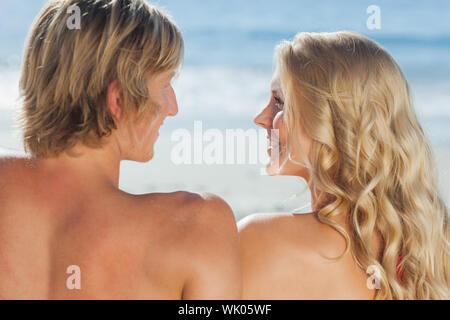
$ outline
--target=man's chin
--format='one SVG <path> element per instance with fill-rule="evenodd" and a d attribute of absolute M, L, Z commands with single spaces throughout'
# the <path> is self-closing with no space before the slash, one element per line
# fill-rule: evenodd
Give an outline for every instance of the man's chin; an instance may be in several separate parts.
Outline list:
<path fill-rule="evenodd" d="M 146 154 L 142 154 L 137 157 L 133 158 L 135 159 L 129 159 L 136 162 L 145 163 L 150 161 L 154 158 L 154 154 L 153 150 Z"/>
<path fill-rule="evenodd" d="M 139 162 L 148 162 L 152 160 L 154 156 L 154 153 L 152 152 L 145 156 L 144 159 L 141 161 Z"/>

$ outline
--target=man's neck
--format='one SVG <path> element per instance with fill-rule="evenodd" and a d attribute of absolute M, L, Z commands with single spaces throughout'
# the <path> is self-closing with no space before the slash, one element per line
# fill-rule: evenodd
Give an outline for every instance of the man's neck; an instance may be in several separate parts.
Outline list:
<path fill-rule="evenodd" d="M 84 182 L 99 186 L 111 186 L 118 188 L 119 183 L 120 161 L 120 152 L 112 141 L 99 148 L 90 148 L 82 145 L 78 145 L 69 151 L 55 157 L 38 159 L 38 166 L 49 174 L 55 173 L 57 174 L 64 173 L 64 175 L 73 177 Z"/>

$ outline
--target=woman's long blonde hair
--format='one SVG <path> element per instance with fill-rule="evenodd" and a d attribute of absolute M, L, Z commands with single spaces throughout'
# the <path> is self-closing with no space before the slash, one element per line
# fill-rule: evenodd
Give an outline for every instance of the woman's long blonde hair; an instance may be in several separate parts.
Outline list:
<path fill-rule="evenodd" d="M 309 182 L 321 199 L 328 199 L 327 204 L 318 211 L 317 216 L 320 221 L 333 227 L 346 238 L 347 248 L 343 255 L 351 251 L 355 260 L 364 271 L 373 264 L 380 272 L 380 288 L 375 295 L 377 299 L 450 299 L 448 210 L 439 194 L 433 171 L 433 161 L 432 152 L 414 112 L 408 84 L 400 69 L 391 56 L 378 44 L 363 36 L 352 32 L 335 32 L 331 33 L 299 33 L 293 41 L 283 41 L 276 49 L 277 63 L 285 99 L 284 118 L 289 137 L 294 137 L 289 145 L 295 144 L 300 124 L 313 141 L 310 157 L 307 161 L 310 174 Z M 371 249 L 370 242 L 375 231 L 382 237 L 381 251 L 379 255 Z M 331 218 L 343 214 L 347 215 L 348 232 Z M 403 272 L 402 280 L 398 279 L 397 268 Z M 397 265 L 400 256 L 401 264 Z"/>

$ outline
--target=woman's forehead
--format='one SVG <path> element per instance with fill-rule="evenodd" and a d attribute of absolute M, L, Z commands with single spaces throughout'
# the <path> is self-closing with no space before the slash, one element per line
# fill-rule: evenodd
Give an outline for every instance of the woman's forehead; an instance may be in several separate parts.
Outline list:
<path fill-rule="evenodd" d="M 271 91 L 275 91 L 279 92 L 281 90 L 281 86 L 280 79 L 278 75 L 274 75 L 272 79 L 270 89 L 271 87 Z"/>
<path fill-rule="evenodd" d="M 270 88 L 272 93 L 273 92 L 274 92 L 281 96 L 283 96 L 282 88 L 281 87 L 281 83 L 279 75 L 275 74 L 272 79 Z"/>

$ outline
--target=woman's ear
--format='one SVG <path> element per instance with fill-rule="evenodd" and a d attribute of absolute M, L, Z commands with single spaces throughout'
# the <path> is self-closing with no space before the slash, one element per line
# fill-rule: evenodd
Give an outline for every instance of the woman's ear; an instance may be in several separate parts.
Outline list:
<path fill-rule="evenodd" d="M 109 84 L 107 92 L 107 99 L 108 107 L 111 113 L 116 121 L 120 120 L 121 116 L 122 99 L 121 98 L 121 89 L 117 80 L 115 80 Z"/>

